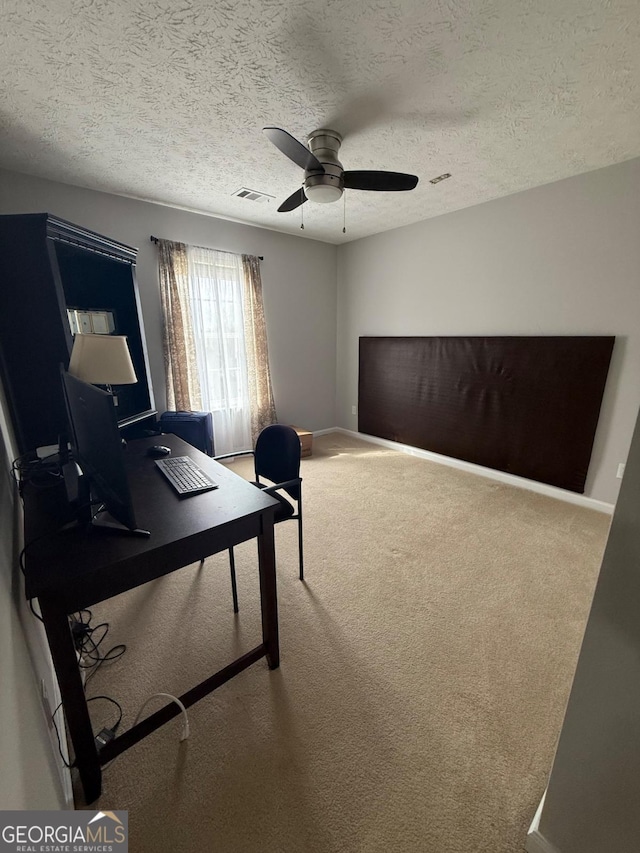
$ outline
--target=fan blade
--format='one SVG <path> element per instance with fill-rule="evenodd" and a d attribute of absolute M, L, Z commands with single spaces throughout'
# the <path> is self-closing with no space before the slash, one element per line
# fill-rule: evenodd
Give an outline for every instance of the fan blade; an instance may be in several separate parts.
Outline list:
<path fill-rule="evenodd" d="M 277 212 L 288 212 L 293 210 L 305 203 L 307 199 L 302 186 L 300 189 L 295 192 L 280 205 Z"/>
<path fill-rule="evenodd" d="M 418 177 L 408 174 L 385 171 L 344 171 L 344 187 L 350 189 L 377 191 L 404 191 L 414 189 L 419 181 Z"/>
<path fill-rule="evenodd" d="M 322 173 L 325 171 L 323 166 L 310 150 L 286 131 L 282 129 L 274 127 L 266 127 L 262 130 L 269 139 L 282 153 L 299 166 L 306 171 L 316 171 Z"/>

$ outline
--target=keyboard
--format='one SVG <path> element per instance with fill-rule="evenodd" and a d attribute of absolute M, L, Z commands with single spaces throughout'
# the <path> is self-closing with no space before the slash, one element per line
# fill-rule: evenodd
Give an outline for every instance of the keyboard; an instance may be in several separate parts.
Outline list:
<path fill-rule="evenodd" d="M 190 457 L 181 456 L 155 460 L 156 465 L 179 495 L 192 495 L 218 488 L 217 484 L 206 474 L 200 468 Z"/>

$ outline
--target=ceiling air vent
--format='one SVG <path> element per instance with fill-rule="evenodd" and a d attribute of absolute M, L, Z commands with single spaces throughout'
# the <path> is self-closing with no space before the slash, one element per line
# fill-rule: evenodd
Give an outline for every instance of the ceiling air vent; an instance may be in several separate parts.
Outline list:
<path fill-rule="evenodd" d="M 243 187 L 231 194 L 237 197 L 256 202 L 263 202 L 272 200 L 274 196 L 244 187 Z"/>

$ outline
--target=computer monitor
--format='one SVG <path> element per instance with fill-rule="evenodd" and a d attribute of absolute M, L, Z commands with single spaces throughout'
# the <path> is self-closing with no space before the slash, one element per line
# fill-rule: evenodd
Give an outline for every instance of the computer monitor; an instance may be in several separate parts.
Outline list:
<path fill-rule="evenodd" d="M 118 428 L 112 396 L 101 389 L 76 378 L 61 367 L 61 374 L 70 430 L 73 455 L 89 485 L 90 500 L 102 503 L 103 509 L 91 517 L 93 524 L 125 529 L 131 532 L 148 535 L 148 531 L 142 531 L 137 528 L 124 461 L 122 440 Z"/>

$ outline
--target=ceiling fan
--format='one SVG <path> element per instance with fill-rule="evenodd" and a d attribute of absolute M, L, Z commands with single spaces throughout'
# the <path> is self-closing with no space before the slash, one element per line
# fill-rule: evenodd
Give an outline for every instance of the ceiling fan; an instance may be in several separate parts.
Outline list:
<path fill-rule="evenodd" d="M 373 191 L 405 191 L 414 189 L 418 182 L 418 177 L 409 174 L 387 171 L 345 171 L 337 155 L 342 141 L 342 136 L 336 131 L 328 129 L 317 129 L 308 136 L 306 147 L 285 130 L 274 127 L 264 127 L 263 131 L 271 142 L 285 155 L 305 171 L 304 185 L 283 202 L 278 208 L 278 212 L 290 212 L 309 200 L 316 202 L 329 203 L 340 199 L 345 189 L 351 189 Z"/>

